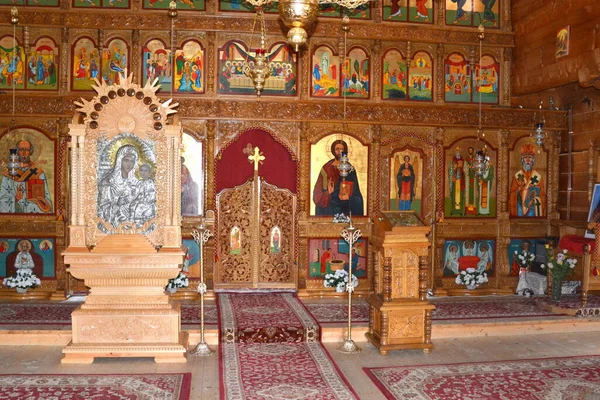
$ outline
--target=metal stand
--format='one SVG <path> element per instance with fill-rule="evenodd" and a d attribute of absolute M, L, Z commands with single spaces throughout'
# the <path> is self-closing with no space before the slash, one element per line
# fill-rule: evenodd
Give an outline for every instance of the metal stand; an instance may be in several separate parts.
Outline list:
<path fill-rule="evenodd" d="M 207 291 L 207 287 L 204 281 L 204 253 L 203 249 L 204 245 L 213 235 L 208 228 L 204 227 L 203 222 L 198 226 L 198 230 L 194 230 L 191 232 L 194 239 L 199 244 L 200 254 L 200 278 L 201 280 L 197 290 L 200 295 L 201 301 L 200 311 L 201 331 L 201 336 L 200 341 L 195 348 L 195 349 L 189 353 L 196 356 L 208 356 L 212 355 L 216 352 L 211 349 L 205 341 L 204 312 L 204 296 Z"/>
<path fill-rule="evenodd" d="M 354 243 L 359 239 L 362 234 L 361 231 L 356 228 L 352 225 L 352 221 L 350 216 L 349 226 L 341 232 L 341 235 L 346 242 L 348 242 L 349 246 L 348 281 L 346 286 L 346 290 L 348 293 L 348 320 L 347 335 L 345 340 L 337 350 L 343 353 L 350 354 L 361 352 L 361 350 L 351 338 L 352 322 L 352 293 L 354 289 L 352 282 L 352 252 Z"/>

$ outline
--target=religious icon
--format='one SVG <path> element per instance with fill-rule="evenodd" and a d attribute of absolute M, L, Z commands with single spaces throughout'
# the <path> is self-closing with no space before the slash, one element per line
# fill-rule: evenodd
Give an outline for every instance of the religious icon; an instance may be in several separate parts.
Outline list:
<path fill-rule="evenodd" d="M 367 278 L 367 265 L 366 240 L 360 239 L 354 244 L 351 255 L 348 243 L 344 239 L 332 238 L 325 239 L 309 239 L 309 253 L 311 256 L 309 264 L 309 278 L 321 279 L 327 274 L 332 273 L 340 269 L 348 270 L 348 262 L 352 263 L 352 272 L 358 279 Z"/>
<path fill-rule="evenodd" d="M 241 239 L 242 241 L 240 228 L 237 226 L 233 226 L 230 232 L 230 254 L 233 255 L 237 255 L 241 254 Z"/>
<path fill-rule="evenodd" d="M 281 252 L 281 235 L 280 228 L 276 226 L 272 228 L 270 238 L 270 252 L 273 254 L 277 254 Z"/>
<path fill-rule="evenodd" d="M 4 256 L 0 257 L 0 277 L 6 277 L 15 276 L 18 269 L 27 269 L 39 278 L 45 277 L 50 278 L 55 277 L 55 252 L 54 239 L 48 238 L 7 238 L 0 241 L 0 254 L 7 254 Z"/>
<path fill-rule="evenodd" d="M 509 215 L 512 217 L 544 217 L 546 214 L 547 201 L 545 183 L 545 177 L 547 169 L 546 151 L 537 151 L 537 147 L 528 141 L 528 138 L 523 138 L 515 144 L 515 148 L 512 152 L 510 173 L 512 174 L 509 196 Z"/>
<path fill-rule="evenodd" d="M 419 151 L 407 149 L 395 151 L 391 156 L 390 169 L 390 210 L 398 210 L 402 211 L 413 210 L 420 215 L 422 202 L 422 183 L 423 155 Z"/>
<path fill-rule="evenodd" d="M 495 164 L 498 152 L 482 141 L 475 138 L 466 138 L 457 142 L 446 150 L 446 171 L 447 175 L 446 188 L 445 217 L 494 217 L 496 213 L 496 193 Z M 475 154 L 480 151 L 485 157 L 489 157 L 489 161 L 480 175 L 476 173 L 474 166 Z"/>
<path fill-rule="evenodd" d="M 18 135 L 6 135 L 0 139 L 0 154 L 8 154 L 7 148 L 16 148 L 20 164 L 16 175 L 10 175 L 6 169 L 0 177 L 0 213 L 49 214 L 53 213 L 54 171 L 54 143 L 43 134 L 32 129 L 18 129 Z"/>
<path fill-rule="evenodd" d="M 493 274 L 494 270 L 495 250 L 495 240 L 476 240 L 469 239 L 465 240 L 446 240 L 444 246 L 443 276 L 453 276 L 467 270 L 469 268 L 473 268 L 480 272 L 485 272 L 489 275 Z"/>
<path fill-rule="evenodd" d="M 346 135 L 342 137 L 336 134 L 327 136 L 312 146 L 311 155 L 311 184 L 312 190 L 311 215 L 323 216 L 327 215 L 332 216 L 339 214 L 358 216 L 364 216 L 366 212 L 363 194 L 367 192 L 367 172 L 368 148 L 352 137 Z M 338 165 L 342 152 L 347 153 L 353 168 L 344 180 L 340 175 Z"/>

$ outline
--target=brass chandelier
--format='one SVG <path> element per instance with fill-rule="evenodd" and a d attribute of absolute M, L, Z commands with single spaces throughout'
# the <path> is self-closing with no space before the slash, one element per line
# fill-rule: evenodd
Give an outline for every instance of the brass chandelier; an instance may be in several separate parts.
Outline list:
<path fill-rule="evenodd" d="M 290 28 L 287 34 L 288 43 L 298 51 L 299 47 L 305 43 L 308 37 L 306 30 L 313 24 L 316 19 L 319 8 L 319 4 L 327 4 L 325 3 L 335 4 L 351 10 L 368 3 L 372 0 L 279 0 L 278 11 L 280 17 L 283 23 Z M 247 0 L 245 1 L 255 7 L 262 7 L 276 0 Z"/>

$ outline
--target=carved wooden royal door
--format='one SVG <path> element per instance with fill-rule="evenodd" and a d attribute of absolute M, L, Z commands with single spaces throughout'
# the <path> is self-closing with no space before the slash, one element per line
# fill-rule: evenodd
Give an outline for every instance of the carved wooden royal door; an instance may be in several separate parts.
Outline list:
<path fill-rule="evenodd" d="M 296 241 L 296 196 L 287 189 L 281 189 L 266 182 L 255 173 L 255 177 L 239 187 L 222 190 L 217 196 L 217 244 L 216 252 L 218 259 L 214 278 L 215 288 L 220 289 L 297 288 Z"/>

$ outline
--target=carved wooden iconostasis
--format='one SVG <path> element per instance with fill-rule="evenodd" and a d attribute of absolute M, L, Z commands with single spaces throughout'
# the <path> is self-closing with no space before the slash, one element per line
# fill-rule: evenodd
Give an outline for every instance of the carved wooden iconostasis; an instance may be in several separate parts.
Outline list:
<path fill-rule="evenodd" d="M 255 39 L 248 28 L 254 15 L 243 1 L 236 9 L 231 2 L 179 1 L 172 37 L 165 3 L 153 1 L 113 3 L 128 10 L 125 16 L 110 0 L 96 1 L 94 9 L 79 1 L 58 6 L 53 0 L 40 1 L 34 6 L 18 6 L 22 17 L 13 35 L 12 25 L 0 25 L 0 56 L 6 63 L 17 53 L 16 94 L 15 126 L 8 128 L 13 107 L 7 96 L 0 96 L 0 159 L 5 160 L 10 146 L 22 137 L 30 138 L 34 147 L 32 159 L 45 170 L 52 207 L 50 212 L 0 212 L 0 251 L 0 265 L 21 239 L 30 240 L 32 251 L 42 257 L 42 287 L 28 292 L 27 296 L 55 297 L 88 292 L 82 282 L 68 276 L 59 256 L 66 244 L 65 216 L 70 214 L 67 168 L 69 161 L 67 126 L 74 112 L 73 101 L 92 98 L 94 78 L 114 82 L 118 73 L 127 68 L 140 85 L 157 78 L 162 88 L 156 95 L 163 101 L 172 97 L 179 103 L 178 116 L 182 126 L 182 240 L 187 252 L 190 286 L 177 292 L 176 297 L 194 298 L 199 280 L 199 250 L 191 234 L 202 220 L 217 235 L 204 246 L 205 277 L 210 288 L 229 285 L 220 270 L 231 251 L 235 224 L 220 232 L 219 207 L 233 202 L 222 197 L 223 190 L 239 187 L 254 176 L 244 150 L 248 142 L 266 156 L 258 174 L 277 189 L 288 190 L 296 209 L 258 232 L 241 237 L 260 238 L 261 253 L 273 256 L 279 234 L 279 251 L 285 251 L 292 279 L 286 283 L 305 296 L 338 296 L 332 288 L 323 288 L 323 275 L 351 263 L 359 278 L 358 295 L 372 293 L 377 256 L 369 242 L 372 232 L 372 218 L 378 211 L 411 209 L 431 228 L 430 284 L 437 294 L 512 293 L 518 278 L 509 275 L 511 240 L 538 239 L 557 234 L 558 134 L 566 129 L 563 111 L 545 111 L 548 139 L 539 153 L 535 148 L 535 168 L 543 179 L 532 214 L 521 216 L 513 207 L 511 184 L 521 168 L 521 152 L 533 128 L 533 111 L 510 108 L 513 40 L 509 2 L 499 0 L 489 9 L 477 3 L 474 10 L 461 9 L 454 1 L 409 1 L 399 5 L 387 0 L 352 14 L 351 34 L 345 44 L 340 29 L 340 9 L 322 7 L 318 26 L 298 54 L 285 44 L 275 9 L 266 10 L 266 47 L 272 56 L 272 74 L 259 101 L 241 68 Z M 353 256 L 339 235 L 346 224 L 333 223 L 332 208 L 315 190 L 324 188 L 321 171 L 332 158 L 331 146 L 337 139 L 346 143 L 356 174 L 352 181 L 352 222 L 363 234 Z M 473 292 L 456 285 L 444 266 L 448 248 L 472 242 L 491 251 L 490 281 Z M 491 167 L 483 179 L 466 176 L 452 187 L 449 171 L 458 146 L 464 157 L 486 145 Z M 277 143 L 291 160 L 291 166 L 272 165 L 272 152 L 262 141 Z M 487 28 L 480 55 L 477 29 L 480 21 Z M 0 75 L 0 91 L 12 91 L 7 73 Z M 266 136 L 246 142 L 243 138 L 250 132 L 261 132 Z M 484 125 L 485 138 L 476 139 L 478 120 Z M 17 296 L 12 289 L 1 288 L 0 296 Z M 279 180 L 283 171 L 295 174 L 284 181 Z M 9 11 L 10 4 L 0 1 L 3 10 Z"/>

